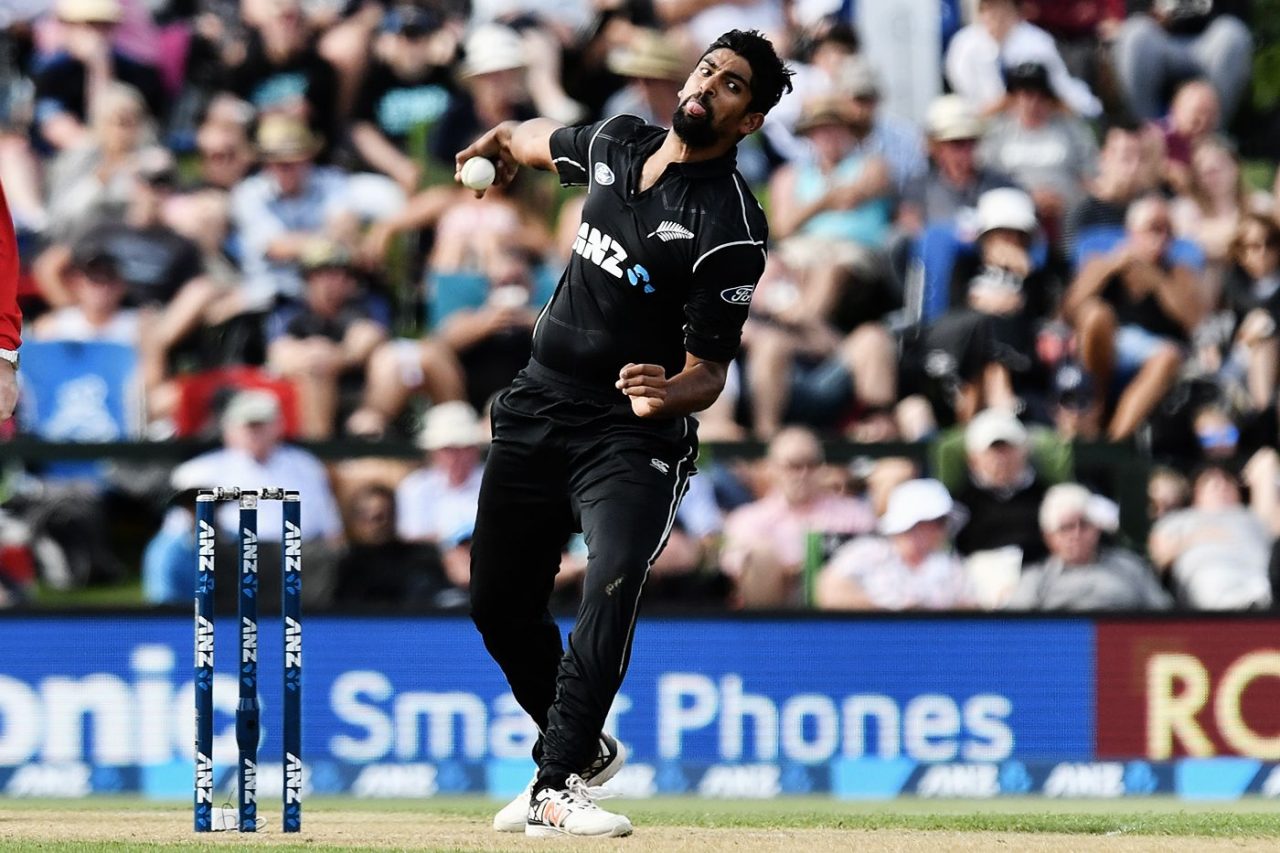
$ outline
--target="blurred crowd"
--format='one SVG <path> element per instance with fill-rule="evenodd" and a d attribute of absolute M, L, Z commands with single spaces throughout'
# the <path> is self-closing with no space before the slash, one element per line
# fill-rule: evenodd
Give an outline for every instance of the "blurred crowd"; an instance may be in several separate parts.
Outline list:
<path fill-rule="evenodd" d="M 191 497 L 201 486 L 269 484 L 302 489 L 310 606 L 465 606 L 470 532 L 486 440 L 485 409 L 528 359 L 534 321 L 554 289 L 580 221 L 581 197 L 534 173 L 479 199 L 453 182 L 454 154 L 494 123 L 543 116 L 575 124 L 626 111 L 665 126 L 701 49 L 728 28 L 757 28 L 770 37 L 795 71 L 795 89 L 740 148 L 738 165 L 770 217 L 770 255 L 724 396 L 700 420 L 705 444 L 758 441 L 765 451 L 753 462 L 704 458 L 646 589 L 665 604 L 739 608 L 924 609 L 1270 608 L 1274 543 L 1280 528 L 1277 383 L 1280 378 L 1280 191 L 1241 158 L 1230 131 L 1248 111 L 1254 51 L 1250 3 L 1221 0 L 906 3 L 937 29 L 936 77 L 921 100 L 909 51 L 895 62 L 891 31 L 835 0 L 571 0 L 559 3 L 441 0 L 12 0 L 0 7 L 0 172 L 22 248 L 23 396 L 13 434 L 63 441 L 215 440 L 221 447 L 177 466 L 0 461 L 0 599 L 23 604 L 40 584 L 67 589 L 131 575 L 113 545 L 119 525 L 136 525 L 147 601 L 187 603 L 194 570 Z M 1146 516 L 1121 526 L 1115 478 L 1075 463 L 1075 445 L 1114 442 L 1152 464 Z M 361 457 L 323 464 L 305 444 L 325 440 L 417 442 L 421 461 Z M 928 447 L 924 454 L 826 463 L 833 444 Z M 585 568 L 585 543 L 566 541 L 559 583 L 567 605 Z"/>

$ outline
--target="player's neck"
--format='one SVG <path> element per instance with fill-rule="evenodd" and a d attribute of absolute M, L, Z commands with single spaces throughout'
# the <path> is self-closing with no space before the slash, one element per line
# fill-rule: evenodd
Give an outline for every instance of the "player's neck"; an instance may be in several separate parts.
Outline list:
<path fill-rule="evenodd" d="M 692 148 L 685 144 L 673 130 L 669 130 L 661 145 L 645 162 L 642 170 L 640 191 L 645 191 L 656 183 L 671 163 L 688 163 L 703 162 L 721 157 L 733 150 L 736 146 L 736 141 L 724 141 L 707 148 Z"/>

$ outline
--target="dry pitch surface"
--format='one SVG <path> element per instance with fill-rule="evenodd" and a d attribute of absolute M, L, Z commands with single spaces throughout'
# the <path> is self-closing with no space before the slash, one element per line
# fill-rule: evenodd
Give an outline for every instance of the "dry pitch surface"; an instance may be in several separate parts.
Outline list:
<path fill-rule="evenodd" d="M 829 851 L 1259 851 L 1280 849 L 1280 806 L 1260 800 L 1211 808 L 1163 800 L 1122 802 L 1015 800 L 979 802 L 901 801 L 876 805 L 812 799 L 756 803 L 683 800 L 618 803 L 615 807 L 633 817 L 638 829 L 631 838 L 544 840 L 498 835 L 488 825 L 492 804 L 475 799 L 413 803 L 328 801 L 307 807 L 302 834 L 287 836 L 278 830 L 278 812 L 263 812 L 270 823 L 254 836 L 223 832 L 197 837 L 190 829 L 190 811 L 179 806 L 128 800 L 73 802 L 0 801 L 0 850 L 75 851 L 189 849 L 264 847 L 274 851 L 430 850 L 435 851 L 548 851 L 593 849 L 631 851 L 800 851 L 818 853 Z"/>

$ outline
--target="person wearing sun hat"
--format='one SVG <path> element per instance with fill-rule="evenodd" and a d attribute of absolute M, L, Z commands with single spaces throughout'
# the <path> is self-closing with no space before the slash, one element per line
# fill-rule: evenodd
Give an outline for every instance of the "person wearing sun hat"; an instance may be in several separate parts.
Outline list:
<path fill-rule="evenodd" d="M 151 118 L 163 119 L 167 113 L 167 103 L 160 76 L 154 67 L 131 58 L 113 46 L 113 32 L 125 16 L 120 0 L 57 0 L 52 9 L 62 29 L 62 51 L 52 57 L 35 73 L 36 129 L 39 142 L 57 151 L 81 146 L 90 141 L 90 125 L 99 108 L 99 102 L 112 83 L 128 84 L 141 93 Z"/>
<path fill-rule="evenodd" d="M 653 30 L 637 29 L 628 41 L 612 49 L 605 60 L 608 71 L 628 79 L 628 85 L 610 97 L 601 111 L 603 115 L 630 114 L 639 116 L 652 124 L 664 124 L 670 121 L 679 102 L 678 93 L 682 84 L 688 75 L 688 62 L 668 36 Z"/>
<path fill-rule="evenodd" d="M 929 160 L 927 171 L 908 183 L 899 206 L 899 222 L 914 230 L 925 225 L 954 222 L 962 233 L 970 227 L 981 195 L 989 190 L 1013 186 L 1012 180 L 1006 175 L 980 164 L 976 157 L 977 146 L 985 129 L 985 123 L 970 104 L 960 95 L 949 94 L 938 97 L 930 104 L 925 121 Z"/>
<path fill-rule="evenodd" d="M 279 297 L 299 298 L 304 291 L 297 261 L 303 252 L 316 238 L 325 236 L 355 216 L 356 200 L 352 197 L 348 174 L 336 168 L 314 164 L 323 143 L 302 119 L 283 114 L 268 114 L 260 120 L 255 139 L 263 170 L 239 182 L 231 193 L 231 216 L 242 243 L 242 266 L 245 274 L 246 298 L 249 307 L 269 307 Z"/>
<path fill-rule="evenodd" d="M 1172 602 L 1152 568 L 1136 554 L 1126 549 L 1102 544 L 1102 535 L 1117 530 L 1118 506 L 1075 482 L 1054 485 L 1045 495 L 1039 511 L 1039 523 L 1050 552 L 1046 560 L 1025 570 L 1003 607 L 1014 610 L 1114 610 L 1167 609 Z"/>
<path fill-rule="evenodd" d="M 834 610 L 940 610 L 970 607 L 972 598 L 962 562 L 952 549 L 951 538 L 964 516 L 943 484 L 935 479 L 914 479 L 896 486 L 888 497 L 887 507 L 878 524 L 879 536 L 860 537 L 840 547 L 820 573 L 815 591 L 818 608 Z"/>

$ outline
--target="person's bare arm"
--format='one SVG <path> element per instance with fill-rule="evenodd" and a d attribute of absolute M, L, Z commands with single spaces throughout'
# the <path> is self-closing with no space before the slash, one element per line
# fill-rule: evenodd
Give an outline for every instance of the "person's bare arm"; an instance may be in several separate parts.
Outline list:
<path fill-rule="evenodd" d="M 1160 275 L 1154 292 L 1161 307 L 1181 325 L 1188 334 L 1192 333 L 1203 319 L 1205 307 L 1198 293 L 1193 273 L 1186 266 L 1175 266 L 1170 274 Z"/>
<path fill-rule="evenodd" d="M 1148 541 L 1148 554 L 1154 567 L 1162 573 L 1168 570 L 1181 551 L 1182 545 L 1180 538 L 1165 526 L 1157 525 L 1150 533 Z"/>
<path fill-rule="evenodd" d="M 861 173 L 852 182 L 832 185 L 820 196 L 807 202 L 793 202 L 795 176 L 793 170 L 787 169 L 777 177 L 770 190 L 771 208 L 770 228 L 773 236 L 780 239 L 792 235 L 811 219 L 822 212 L 853 209 L 887 192 L 890 180 L 887 167 L 883 160 L 877 157 L 869 161 Z"/>
<path fill-rule="evenodd" d="M 1131 259 L 1128 253 L 1122 249 L 1102 257 L 1093 258 L 1085 264 L 1070 286 L 1063 300 L 1062 312 L 1069 321 L 1074 322 L 1076 313 L 1085 302 L 1101 293 L 1109 280 L 1125 268 Z"/>
<path fill-rule="evenodd" d="M 368 163 L 397 182 L 408 193 L 416 192 L 423 171 L 418 163 L 403 153 L 381 133 L 375 125 L 370 122 L 355 122 L 351 131 L 352 142 L 359 153 Z"/>
<path fill-rule="evenodd" d="M 818 575 L 815 587 L 815 607 L 824 610 L 867 610 L 876 608 L 856 580 L 841 576 L 830 570 L 824 570 Z"/>
<path fill-rule="evenodd" d="M 636 415 L 642 418 L 675 417 L 701 411 L 711 406 L 723 390 L 727 374 L 728 363 L 709 361 L 687 354 L 685 367 L 675 376 L 668 378 L 662 366 L 650 364 L 628 364 L 622 368 L 615 386 L 627 396 Z"/>

